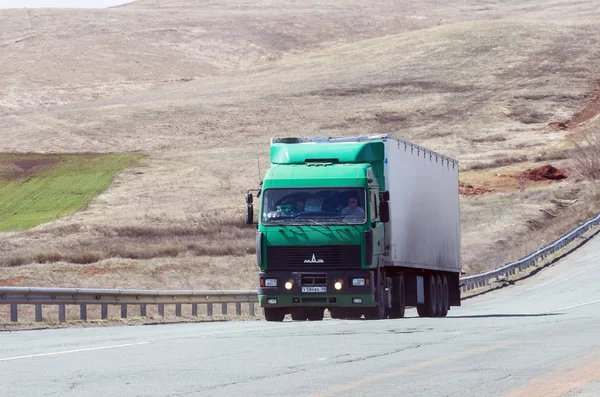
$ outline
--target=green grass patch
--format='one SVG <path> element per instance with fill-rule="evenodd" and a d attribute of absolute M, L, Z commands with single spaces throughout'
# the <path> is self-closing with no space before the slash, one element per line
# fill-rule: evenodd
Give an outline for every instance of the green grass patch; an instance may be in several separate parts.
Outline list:
<path fill-rule="evenodd" d="M 118 172 L 132 165 L 143 156 L 139 154 L 122 154 L 110 153 L 108 154 L 0 154 L 0 232 L 26 229 L 73 213 L 83 208 L 96 196 L 109 186 Z"/>

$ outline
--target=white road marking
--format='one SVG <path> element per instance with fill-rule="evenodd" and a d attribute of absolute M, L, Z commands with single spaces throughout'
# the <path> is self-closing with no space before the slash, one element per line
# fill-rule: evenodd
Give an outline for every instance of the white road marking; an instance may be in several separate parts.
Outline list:
<path fill-rule="evenodd" d="M 592 301 L 584 303 L 574 305 L 557 309 L 550 311 L 550 313 L 566 310 L 574 308 L 588 305 L 600 302 L 600 298 L 599 300 Z"/>
<path fill-rule="evenodd" d="M 147 344 L 151 342 L 137 342 L 139 343 L 134 343 L 118 345 L 106 346 L 90 348 L 78 349 L 65 351 L 46 353 L 37 354 L 21 356 L 5 358 L 0 358 L 0 362 L 7 361 L 23 359 L 41 357 L 59 355 L 90 351 L 119 348 L 135 346 Z"/>

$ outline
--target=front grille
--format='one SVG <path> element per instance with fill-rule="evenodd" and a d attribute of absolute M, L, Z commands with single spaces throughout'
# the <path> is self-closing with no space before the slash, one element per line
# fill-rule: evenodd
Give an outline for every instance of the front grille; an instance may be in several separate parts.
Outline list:
<path fill-rule="evenodd" d="M 325 303 L 327 302 L 327 298 L 325 297 L 303 297 L 302 300 L 303 303 Z"/>
<path fill-rule="evenodd" d="M 322 286 L 326 286 L 327 284 L 327 278 L 326 274 L 302 274 L 300 275 L 301 281 L 300 285 L 303 286 L 315 286 L 317 285 Z"/>
<path fill-rule="evenodd" d="M 286 269 L 304 270 L 317 269 L 344 269 L 361 266 L 361 249 L 360 245 L 338 245 L 334 246 L 269 246 L 267 249 L 267 266 L 269 270 Z"/>

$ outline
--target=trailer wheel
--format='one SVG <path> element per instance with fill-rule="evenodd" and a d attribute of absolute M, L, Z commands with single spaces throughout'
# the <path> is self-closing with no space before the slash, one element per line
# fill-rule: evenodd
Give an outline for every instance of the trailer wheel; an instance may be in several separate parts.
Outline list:
<path fill-rule="evenodd" d="M 284 318 L 286 313 L 284 309 L 282 308 L 264 308 L 264 314 L 266 321 L 270 321 L 279 322 L 283 321 Z"/>
<path fill-rule="evenodd" d="M 443 310 L 445 303 L 444 304 L 442 278 L 438 273 L 436 276 L 435 274 L 436 286 L 436 303 L 437 301 L 436 308 L 436 312 L 435 317 L 442 317 Z"/>
<path fill-rule="evenodd" d="M 440 317 L 446 317 L 449 309 L 449 288 L 447 279 L 446 275 L 441 275 L 442 281 L 442 300 L 443 304 L 442 306 L 442 310 L 440 314 Z"/>
<path fill-rule="evenodd" d="M 436 285 L 435 276 L 432 274 L 426 274 L 425 291 L 424 290 L 425 297 L 425 303 L 423 304 L 417 305 L 417 310 L 419 317 L 436 317 L 437 306 Z"/>
<path fill-rule="evenodd" d="M 405 314 L 406 300 L 405 293 L 405 289 L 404 278 L 402 274 L 396 278 L 394 285 L 395 289 L 393 292 L 395 298 L 392 303 L 392 307 L 390 311 L 390 318 L 403 318 Z"/>
<path fill-rule="evenodd" d="M 312 308 L 314 309 L 310 309 L 306 310 L 306 319 L 309 321 L 319 321 L 323 320 L 324 314 L 324 309 L 320 308 Z"/>

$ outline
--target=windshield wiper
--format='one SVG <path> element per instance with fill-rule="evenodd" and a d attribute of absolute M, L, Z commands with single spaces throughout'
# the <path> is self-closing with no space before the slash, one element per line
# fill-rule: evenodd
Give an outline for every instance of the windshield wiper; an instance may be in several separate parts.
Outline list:
<path fill-rule="evenodd" d="M 311 222 L 312 224 L 327 228 L 329 227 L 324 224 L 322 224 L 314 220 L 309 218 L 306 218 L 303 220 Z"/>

